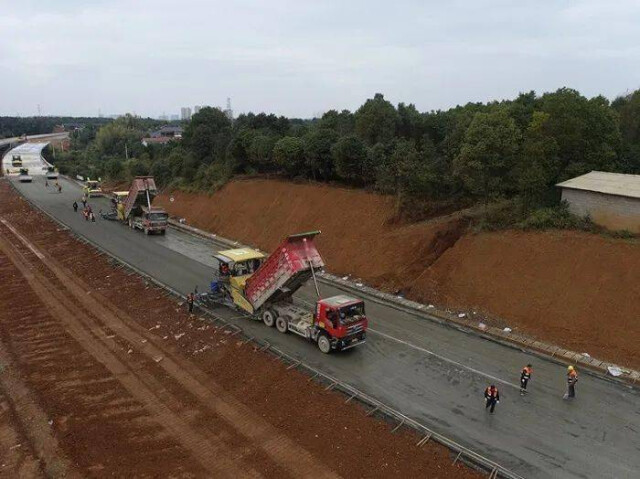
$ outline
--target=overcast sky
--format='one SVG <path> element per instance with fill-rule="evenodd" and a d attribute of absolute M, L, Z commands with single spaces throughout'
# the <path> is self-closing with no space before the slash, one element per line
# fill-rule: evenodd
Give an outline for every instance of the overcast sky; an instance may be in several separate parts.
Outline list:
<path fill-rule="evenodd" d="M 611 98 L 640 87 L 640 0 L 451 0 L 447 1 L 363 0 L 153 0 L 0 0 L 0 115 L 34 115 L 40 103 L 43 114 L 92 115 L 131 112 L 146 116 L 177 113 L 180 107 L 201 104 L 223 106 L 230 96 L 234 112 L 265 111 L 295 117 L 311 117 L 332 108 L 353 110 L 378 91 L 394 103 L 413 103 L 422 111 L 445 108 L 468 102 L 510 98 L 522 91 L 544 92 L 568 85 L 591 97 L 600 93 Z"/>

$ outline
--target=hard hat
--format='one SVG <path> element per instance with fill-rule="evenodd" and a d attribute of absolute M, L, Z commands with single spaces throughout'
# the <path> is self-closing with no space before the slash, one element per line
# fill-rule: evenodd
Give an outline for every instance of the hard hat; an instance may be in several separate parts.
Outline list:
<path fill-rule="evenodd" d="M 575 368 L 571 365 L 567 367 L 568 371 L 573 371 L 574 369 Z"/>

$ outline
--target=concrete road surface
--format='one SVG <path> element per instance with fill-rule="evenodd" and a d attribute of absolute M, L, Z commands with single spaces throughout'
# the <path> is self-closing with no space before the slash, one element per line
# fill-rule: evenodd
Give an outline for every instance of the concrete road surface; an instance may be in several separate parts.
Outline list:
<path fill-rule="evenodd" d="M 261 323 L 239 318 L 233 319 L 249 334 L 264 338 L 284 351 L 359 389 L 447 436 L 527 478 L 640 478 L 640 394 L 635 390 L 583 373 L 577 386 L 577 398 L 571 402 L 564 401 L 565 367 L 463 332 L 422 319 L 373 301 L 365 296 L 371 328 L 367 344 L 339 354 L 323 355 L 316 346 L 296 336 L 283 335 Z M 183 293 L 191 292 L 197 284 L 201 292 L 206 290 L 216 263 L 211 256 L 216 248 L 213 243 L 172 229 L 164 236 L 148 237 L 121 224 L 98 219 L 96 223 L 85 222 L 80 213 L 74 213 L 70 205 L 81 197 L 81 190 L 76 184 L 63 180 L 62 194 L 45 187 L 43 178 L 38 178 L 31 184 L 14 183 L 22 193 L 70 227 L 117 256 Z M 499 387 L 502 399 L 493 416 L 485 412 L 482 394 L 485 387 L 493 382 Z M 519 396 L 519 372 L 529 361 L 533 364 L 534 372 L 527 397 Z M 315 294 L 309 285 L 296 296 L 299 301 L 314 302 Z M 95 212 L 109 208 L 107 199 L 90 199 Z M 327 296 L 339 293 L 337 289 L 321 285 L 321 295 Z M 221 315 L 232 318 L 238 314 L 222 308 Z"/>

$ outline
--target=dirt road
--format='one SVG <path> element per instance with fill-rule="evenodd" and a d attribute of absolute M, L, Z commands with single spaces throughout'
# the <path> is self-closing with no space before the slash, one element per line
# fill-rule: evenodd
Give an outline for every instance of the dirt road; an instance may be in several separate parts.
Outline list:
<path fill-rule="evenodd" d="M 286 370 L 285 366 L 197 317 L 188 315 L 161 291 L 110 265 L 107 259 L 45 220 L 1 186 L 4 201 L 0 209 L 0 277 L 4 286 L 0 291 L 0 338 L 5 354 L 0 360 L 9 374 L 2 373 L 0 404 L 6 404 L 0 424 L 0 445 L 11 454 L 3 455 L 2 473 L 54 476 L 227 477 L 386 477 L 399 474 L 409 476 L 433 471 L 432 477 L 473 477 L 477 474 L 451 462 L 448 452 L 440 447 L 415 448 L 415 438 L 409 433 L 391 434 L 388 425 L 366 417 L 359 407 L 345 404 L 339 395 L 323 391 L 300 374 Z"/>

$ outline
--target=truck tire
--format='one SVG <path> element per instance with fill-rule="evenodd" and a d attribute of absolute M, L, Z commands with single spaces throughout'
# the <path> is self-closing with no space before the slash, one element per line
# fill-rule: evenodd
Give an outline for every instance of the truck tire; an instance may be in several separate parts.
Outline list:
<path fill-rule="evenodd" d="M 286 334 L 288 331 L 288 322 L 286 318 L 287 317 L 279 316 L 276 319 L 275 326 L 276 324 L 276 329 L 281 333 Z"/>
<path fill-rule="evenodd" d="M 267 309 L 262 314 L 262 319 L 265 325 L 269 327 L 273 327 L 275 325 L 277 316 L 276 315 L 273 310 Z"/>
<path fill-rule="evenodd" d="M 317 344 L 321 352 L 325 354 L 329 354 L 332 350 L 331 346 L 331 342 L 326 334 L 320 334 L 317 341 Z"/>

